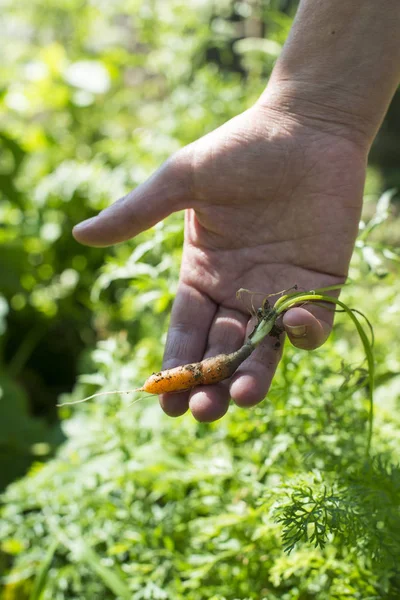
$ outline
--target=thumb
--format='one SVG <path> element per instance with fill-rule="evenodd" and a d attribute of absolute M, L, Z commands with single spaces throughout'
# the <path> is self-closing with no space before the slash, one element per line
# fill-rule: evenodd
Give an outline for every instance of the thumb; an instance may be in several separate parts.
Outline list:
<path fill-rule="evenodd" d="M 322 307 L 313 306 L 306 310 L 300 307 L 295 307 L 289 310 L 283 317 L 283 326 L 292 344 L 298 348 L 308 350 L 312 350 L 322 345 L 328 339 L 332 326 L 334 312 Z"/>
<path fill-rule="evenodd" d="M 169 159 L 145 182 L 94 217 L 82 222 L 73 228 L 73 235 L 77 241 L 86 245 L 102 247 L 121 242 L 133 237 L 154 225 L 172 213 L 187 207 L 187 202 L 192 196 L 191 190 L 192 185 L 190 152 L 185 148 L 174 155 Z"/>

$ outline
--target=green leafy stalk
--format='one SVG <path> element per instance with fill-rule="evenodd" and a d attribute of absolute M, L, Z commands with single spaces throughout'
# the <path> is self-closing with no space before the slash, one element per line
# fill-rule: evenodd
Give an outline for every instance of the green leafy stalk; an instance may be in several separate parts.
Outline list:
<path fill-rule="evenodd" d="M 272 330 L 278 315 L 276 311 L 272 309 L 261 319 L 258 325 L 250 337 L 253 346 L 257 346 Z"/>
<path fill-rule="evenodd" d="M 124 600 L 130 600 L 132 597 L 131 591 L 117 569 L 113 569 L 104 565 L 100 557 L 93 548 L 86 543 L 81 537 L 76 540 L 71 540 L 60 527 L 51 521 L 50 514 L 46 520 L 55 538 L 54 547 L 52 546 L 42 568 L 43 575 L 39 577 L 39 582 L 34 586 L 38 588 L 40 593 L 51 562 L 51 559 L 58 545 L 63 545 L 71 552 L 71 560 L 77 563 L 81 562 L 86 563 L 91 570 L 98 575 L 106 587 L 116 596 Z M 32 599 L 39 600 L 41 595 L 33 595 Z"/>
<path fill-rule="evenodd" d="M 59 545 L 59 541 L 56 539 L 49 547 L 47 552 L 41 565 L 37 573 L 29 599 L 30 600 L 40 600 L 40 599 L 45 588 L 48 573 L 50 568 L 56 551 Z"/>
<path fill-rule="evenodd" d="M 82 551 L 81 558 L 102 580 L 105 586 L 116 595 L 123 599 L 129 600 L 132 596 L 130 591 L 127 585 L 118 572 L 118 571 L 105 566 L 102 562 L 100 556 L 90 547 L 86 545 Z"/>
<path fill-rule="evenodd" d="M 335 284 L 333 285 L 324 287 L 313 290 L 296 292 L 284 295 L 279 298 L 275 304 L 274 309 L 278 310 L 280 306 L 288 300 L 294 300 L 295 298 L 299 298 L 299 302 L 301 302 L 304 295 L 317 294 L 322 294 L 328 291 L 340 290 L 348 284 Z M 329 296 L 331 300 L 334 298 Z"/>
<path fill-rule="evenodd" d="M 350 317 L 356 328 L 363 345 L 368 367 L 368 398 L 370 403 L 368 433 L 367 448 L 367 454 L 369 454 L 372 440 L 374 409 L 373 395 L 374 393 L 374 377 L 373 334 L 371 325 L 367 318 L 358 310 L 349 308 L 347 305 L 335 297 L 327 295 L 324 292 L 340 289 L 345 284 L 338 284 L 306 292 L 297 292 L 285 295 L 278 299 L 273 308 L 266 313 L 255 330 L 251 337 L 251 341 L 255 345 L 259 344 L 264 337 L 270 333 L 278 317 L 291 308 L 297 305 L 310 302 L 329 303 L 338 306 Z M 356 314 L 363 316 L 371 332 L 371 342 L 359 319 Z"/>

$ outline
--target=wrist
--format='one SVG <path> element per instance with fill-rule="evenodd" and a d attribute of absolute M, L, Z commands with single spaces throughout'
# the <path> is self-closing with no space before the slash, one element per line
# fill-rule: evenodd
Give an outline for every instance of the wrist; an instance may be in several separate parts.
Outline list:
<path fill-rule="evenodd" d="M 352 106 L 352 100 L 344 90 L 340 90 L 326 83 L 292 81 L 280 79 L 273 77 L 266 89 L 257 102 L 259 106 L 277 111 L 288 118 L 299 122 L 303 125 L 308 126 L 323 133 L 347 140 L 368 154 L 376 133 L 376 126 L 372 119 L 358 110 L 356 102 Z"/>
<path fill-rule="evenodd" d="M 294 116 L 298 115 L 305 119 L 310 119 L 322 129 L 343 135 L 369 149 L 382 121 L 392 97 L 400 80 L 400 14 L 398 0 L 385 0 L 384 6 L 375 0 L 336 0 L 330 3 L 323 0 L 301 0 L 297 14 L 289 36 L 272 74 L 269 84 L 259 102 L 280 106 L 282 110 Z"/>

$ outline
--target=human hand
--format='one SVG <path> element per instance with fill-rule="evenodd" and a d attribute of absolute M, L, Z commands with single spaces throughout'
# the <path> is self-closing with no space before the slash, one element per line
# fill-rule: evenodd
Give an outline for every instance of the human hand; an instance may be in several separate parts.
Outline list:
<path fill-rule="evenodd" d="M 163 368 L 169 368 L 221 353 L 229 353 L 240 347 L 254 323 L 236 298 L 236 291 L 241 287 L 269 294 L 296 285 L 301 289 L 311 289 L 339 283 L 345 280 L 358 228 L 366 166 L 367 146 L 345 126 L 331 120 L 328 125 L 309 116 L 286 112 L 264 98 L 252 108 L 174 155 L 146 182 L 92 219 L 77 226 L 73 232 L 77 240 L 87 245 L 104 246 L 127 240 L 174 212 L 186 208 L 184 249 L 178 290 L 172 312 Z M 190 407 L 195 419 L 212 422 L 225 414 L 231 397 L 239 406 L 252 406 L 264 398 L 268 390 L 281 353 L 273 339 L 267 338 L 239 368 L 231 380 L 210 386 L 200 386 L 189 392 L 164 395 L 160 400 L 162 408 L 171 416 L 181 415 Z M 297 347 L 310 350 L 321 345 L 329 335 L 333 318 L 331 311 L 315 306 L 309 309 L 293 308 L 284 315 L 283 325 L 292 343 Z"/>

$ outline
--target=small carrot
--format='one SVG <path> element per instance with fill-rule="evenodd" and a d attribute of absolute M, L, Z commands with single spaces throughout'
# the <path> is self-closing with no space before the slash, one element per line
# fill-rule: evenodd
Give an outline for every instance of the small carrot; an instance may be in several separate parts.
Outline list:
<path fill-rule="evenodd" d="M 61 406 L 77 404 L 99 396 L 110 395 L 117 393 L 128 393 L 144 391 L 152 395 L 175 392 L 180 392 L 191 389 L 196 386 L 201 385 L 208 385 L 217 383 L 231 377 L 236 370 L 245 359 L 252 353 L 256 346 L 252 343 L 251 339 L 248 338 L 243 346 L 235 352 L 228 354 L 222 354 L 212 357 L 207 358 L 200 362 L 188 364 L 154 373 L 146 380 L 142 387 L 130 390 L 119 390 L 97 393 L 83 399 L 56 405 Z"/>
<path fill-rule="evenodd" d="M 151 394 L 159 394 L 184 391 L 199 385 L 208 385 L 217 383 L 231 377 L 243 361 L 248 358 L 259 343 L 273 328 L 277 316 L 273 309 L 269 309 L 265 306 L 257 324 L 241 348 L 231 354 L 222 354 L 207 358 L 200 362 L 184 365 L 154 373 L 147 379 L 143 386 L 134 391 L 145 391 Z"/>
<path fill-rule="evenodd" d="M 200 362 L 188 364 L 165 370 L 151 375 L 146 381 L 142 387 L 135 391 L 145 391 L 151 394 L 158 394 L 176 392 L 187 390 L 199 385 L 208 385 L 217 383 L 231 377 L 239 366 L 252 352 L 256 346 L 248 339 L 244 345 L 238 350 L 229 354 L 222 354 L 212 357 L 207 358 Z"/>
<path fill-rule="evenodd" d="M 215 384 L 231 377 L 242 363 L 247 359 L 257 346 L 273 328 L 277 314 L 274 309 L 268 308 L 265 302 L 262 311 L 257 315 L 258 322 L 241 348 L 229 354 L 222 354 L 207 358 L 200 362 L 188 364 L 154 373 L 146 380 L 142 387 L 130 390 L 117 390 L 97 393 L 83 399 L 64 403 L 56 406 L 77 404 L 99 396 L 121 393 L 128 393 L 144 391 L 152 395 L 185 391 L 197 386 Z"/>

